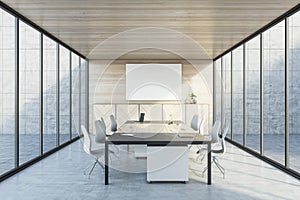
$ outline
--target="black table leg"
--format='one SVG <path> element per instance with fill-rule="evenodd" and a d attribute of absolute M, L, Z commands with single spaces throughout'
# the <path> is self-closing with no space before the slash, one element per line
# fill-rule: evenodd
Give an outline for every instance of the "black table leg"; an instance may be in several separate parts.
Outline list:
<path fill-rule="evenodd" d="M 108 176 L 109 174 L 107 173 L 109 173 L 108 158 L 109 154 L 108 156 L 109 151 L 108 153 L 109 149 L 108 148 L 108 142 L 105 142 L 105 185 L 108 185 L 109 184 L 109 180 Z"/>
<path fill-rule="evenodd" d="M 207 166 L 208 164 L 207 169 L 207 173 L 208 171 L 207 178 L 207 184 L 210 185 L 211 185 L 212 180 L 211 179 L 212 172 L 211 165 L 211 143 L 208 143 L 208 147 L 207 150 L 208 152 L 207 157 L 208 155 L 207 160 Z"/>

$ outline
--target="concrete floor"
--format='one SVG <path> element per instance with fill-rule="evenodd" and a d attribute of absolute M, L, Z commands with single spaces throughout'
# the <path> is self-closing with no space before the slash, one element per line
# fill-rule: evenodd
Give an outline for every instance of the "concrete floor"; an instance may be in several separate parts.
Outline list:
<path fill-rule="evenodd" d="M 206 185 L 206 176 L 197 176 L 198 172 L 192 169 L 202 171 L 206 164 L 206 161 L 202 164 L 195 162 L 195 148 L 191 148 L 190 153 L 190 169 L 189 174 L 190 180 L 187 184 L 177 183 L 156 183 L 148 184 L 146 181 L 146 159 L 135 159 L 132 153 L 127 153 L 121 149 L 119 159 L 112 157 L 112 164 L 113 168 L 110 172 L 110 180 L 111 184 L 107 186 L 104 185 L 104 173 L 98 165 L 89 180 L 83 173 L 84 169 L 93 161 L 82 149 L 82 144 L 78 141 L 10 178 L 0 183 L 0 200 L 13 199 L 102 199 L 118 200 L 123 199 L 240 199 L 300 199 L 300 181 L 282 172 L 237 148 L 229 144 L 225 155 L 218 159 L 226 169 L 226 175 L 225 180 L 215 166 L 213 169 L 213 184 L 210 186 Z"/>
<path fill-rule="evenodd" d="M 7 134 L 0 134 L 0 174 L 8 171 L 14 168 L 14 164 L 15 160 L 14 158 L 15 150 L 14 146 L 15 144 L 15 136 Z M 284 147 L 285 142 L 285 137 L 282 133 L 282 135 L 264 135 L 264 155 L 284 165 L 285 160 L 284 159 L 285 152 Z M 21 164 L 39 155 L 40 153 L 39 143 L 40 139 L 39 135 L 30 135 L 20 135 L 20 164 Z M 300 134 L 290 134 L 289 153 L 290 168 L 296 171 L 300 172 L 300 147 L 299 143 L 300 139 Z M 247 135 L 246 146 L 258 152 L 259 152 L 260 135 Z M 44 150 L 45 152 L 52 149 L 56 146 L 56 135 L 44 134 Z M 240 141 L 242 145 L 243 135 L 234 135 L 234 141 Z M 64 135 L 60 135 L 61 142 L 64 141 L 68 141 L 70 135 L 66 134 Z"/>

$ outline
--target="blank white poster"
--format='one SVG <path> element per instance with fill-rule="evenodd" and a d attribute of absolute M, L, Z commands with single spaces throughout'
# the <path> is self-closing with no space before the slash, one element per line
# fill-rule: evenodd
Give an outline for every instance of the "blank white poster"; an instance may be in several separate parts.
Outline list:
<path fill-rule="evenodd" d="M 129 100 L 181 100 L 182 86 L 182 64 L 126 64 L 126 99 Z"/>

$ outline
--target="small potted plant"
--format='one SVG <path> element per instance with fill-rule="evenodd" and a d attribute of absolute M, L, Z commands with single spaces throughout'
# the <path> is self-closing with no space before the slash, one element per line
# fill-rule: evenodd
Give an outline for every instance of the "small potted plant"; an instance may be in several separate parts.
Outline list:
<path fill-rule="evenodd" d="M 190 103 L 192 104 L 196 104 L 197 102 L 197 98 L 196 100 L 197 96 L 192 92 L 190 95 Z"/>

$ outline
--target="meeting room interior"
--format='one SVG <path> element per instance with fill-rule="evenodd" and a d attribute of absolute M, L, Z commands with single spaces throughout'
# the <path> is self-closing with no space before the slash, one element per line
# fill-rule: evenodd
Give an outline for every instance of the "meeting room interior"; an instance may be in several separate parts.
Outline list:
<path fill-rule="evenodd" d="M 65 199 L 107 199 L 111 200 L 128 199 L 220 199 L 224 200 L 281 199 L 295 200 L 300 199 L 300 102 L 300 0 L 96 0 L 0 0 L 0 200 Z"/>

